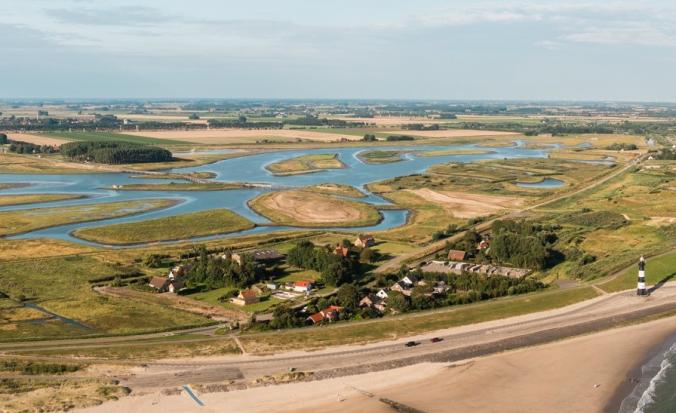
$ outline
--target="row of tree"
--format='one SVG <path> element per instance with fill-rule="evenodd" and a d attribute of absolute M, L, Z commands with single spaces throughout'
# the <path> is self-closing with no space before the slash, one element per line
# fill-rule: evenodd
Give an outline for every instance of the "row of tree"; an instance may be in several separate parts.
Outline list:
<path fill-rule="evenodd" d="M 173 160 L 172 153 L 166 149 L 134 143 L 114 141 L 85 141 L 81 142 L 73 142 L 62 144 L 60 147 L 61 152 L 64 156 L 75 160 L 109 164 L 143 163 L 154 162 L 167 162 Z"/>
<path fill-rule="evenodd" d="M 9 143 L 8 151 L 20 154 L 28 154 L 51 153 L 58 152 L 58 149 L 52 146 L 48 145 L 37 145 L 32 143 L 20 141 L 7 140 L 5 143 Z M 2 137 L 0 137 L 0 143 L 2 143 Z"/>

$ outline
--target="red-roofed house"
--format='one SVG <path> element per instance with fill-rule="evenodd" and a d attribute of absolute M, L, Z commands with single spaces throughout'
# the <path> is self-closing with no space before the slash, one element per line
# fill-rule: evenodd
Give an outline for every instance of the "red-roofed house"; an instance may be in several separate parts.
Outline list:
<path fill-rule="evenodd" d="M 297 292 L 308 293 L 314 288 L 314 282 L 312 281 L 295 281 L 293 285 L 293 290 Z"/>
<path fill-rule="evenodd" d="M 243 305 L 241 306 L 252 304 L 259 302 L 259 298 L 256 293 L 256 292 L 250 289 L 245 290 L 241 290 L 238 296 L 232 299 L 232 302 L 237 305 Z"/>

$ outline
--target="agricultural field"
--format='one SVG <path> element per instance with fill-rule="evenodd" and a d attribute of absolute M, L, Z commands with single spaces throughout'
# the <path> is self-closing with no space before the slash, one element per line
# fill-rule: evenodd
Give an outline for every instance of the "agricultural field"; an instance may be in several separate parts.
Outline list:
<path fill-rule="evenodd" d="M 255 211 L 277 224 L 305 227 L 328 227 L 335 226 L 356 227 L 374 225 L 380 221 L 382 217 L 376 208 L 369 204 L 348 200 L 314 192 L 299 190 L 290 190 L 262 194 L 249 202 L 249 206 Z"/>
<path fill-rule="evenodd" d="M 117 141 L 152 145 L 168 145 L 187 144 L 188 142 L 177 140 L 163 139 L 150 137 L 109 132 L 48 132 L 46 137 L 60 139 L 67 141 L 88 141 L 92 142 Z"/>
<path fill-rule="evenodd" d="M 143 139 L 154 139 L 178 143 L 183 143 L 187 142 L 195 144 L 215 145 L 242 144 L 252 144 L 264 142 L 283 143 L 289 143 L 312 142 L 323 143 L 360 140 L 363 135 L 343 134 L 341 129 L 333 129 L 329 132 L 324 132 L 302 129 L 203 129 L 188 131 L 154 131 L 124 132 L 129 137 L 137 137 Z"/>
<path fill-rule="evenodd" d="M 84 198 L 86 196 L 73 194 L 18 194 L 16 195 L 0 195 L 0 206 L 21 205 L 26 204 L 43 203 L 59 201 L 78 199 Z"/>
<path fill-rule="evenodd" d="M 60 240 L 43 238 L 44 239 L 25 239 L 9 240 L 0 238 L 0 261 L 8 261 L 67 255 L 88 253 L 97 250 L 95 248 L 81 244 L 64 241 Z"/>
<path fill-rule="evenodd" d="M 316 172 L 328 169 L 341 169 L 346 167 L 336 154 L 314 154 L 312 155 L 304 155 L 266 165 L 266 169 L 272 173 L 279 176 L 301 174 Z"/>
<path fill-rule="evenodd" d="M 135 200 L 85 205 L 77 205 L 67 206 L 6 211 L 0 212 L 0 236 L 12 235 L 44 228 L 68 224 L 93 221 L 128 216 L 165 208 L 175 205 L 177 201 L 166 199 L 149 199 L 147 200 Z"/>
<path fill-rule="evenodd" d="M 217 209 L 172 216 L 155 219 L 90 228 L 76 230 L 73 235 L 80 238 L 104 244 L 115 245 L 135 244 L 170 240 L 185 239 L 195 237 L 236 232 L 255 227 L 253 223 L 237 214 L 226 209 Z"/>

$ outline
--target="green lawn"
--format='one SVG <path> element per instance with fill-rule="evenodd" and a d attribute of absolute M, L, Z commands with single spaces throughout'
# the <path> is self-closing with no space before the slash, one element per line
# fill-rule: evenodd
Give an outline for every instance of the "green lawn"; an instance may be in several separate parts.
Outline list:
<path fill-rule="evenodd" d="M 46 135 L 52 137 L 75 141 L 120 141 L 144 144 L 157 145 L 168 145 L 189 144 L 189 142 L 154 138 L 130 135 L 108 132 L 47 132 Z"/>
<path fill-rule="evenodd" d="M 235 232 L 252 228 L 256 225 L 235 213 L 226 209 L 215 209 L 136 222 L 124 223 L 92 228 L 78 229 L 73 234 L 80 238 L 106 244 L 130 244 L 182 239 Z"/>
<path fill-rule="evenodd" d="M 649 288 L 661 281 L 668 281 L 676 279 L 676 253 L 672 253 L 655 259 L 646 258 L 646 282 Z M 610 292 L 620 291 L 628 289 L 636 288 L 637 284 L 638 266 L 628 269 L 614 279 L 597 285 L 604 290 Z"/>

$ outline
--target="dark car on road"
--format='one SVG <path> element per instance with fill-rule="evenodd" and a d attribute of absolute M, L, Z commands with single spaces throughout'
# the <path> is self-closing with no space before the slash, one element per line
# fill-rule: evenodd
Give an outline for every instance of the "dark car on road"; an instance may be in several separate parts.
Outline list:
<path fill-rule="evenodd" d="M 436 337 L 429 340 L 433 343 L 437 343 L 443 341 L 443 338 L 437 337 Z"/>
<path fill-rule="evenodd" d="M 420 343 L 414 341 L 410 341 L 405 344 L 406 347 L 413 347 L 419 345 Z"/>

